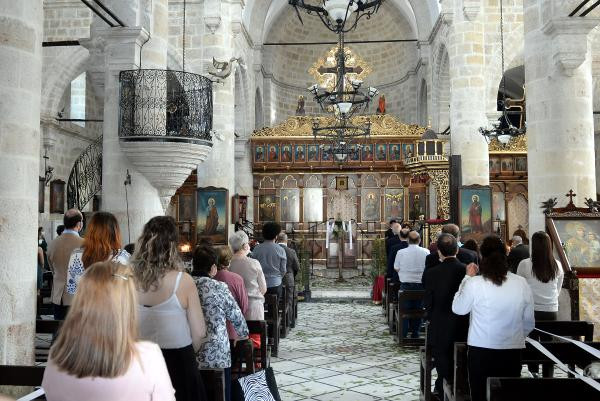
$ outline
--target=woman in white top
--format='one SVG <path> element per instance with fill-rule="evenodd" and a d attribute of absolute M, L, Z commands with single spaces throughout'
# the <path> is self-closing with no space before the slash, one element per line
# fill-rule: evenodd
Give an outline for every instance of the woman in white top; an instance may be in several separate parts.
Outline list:
<path fill-rule="evenodd" d="M 131 264 L 134 270 L 138 292 L 140 337 L 157 343 L 161 349 L 174 387 L 177 401 L 206 400 L 204 387 L 199 374 L 195 354 L 206 336 L 206 327 L 197 289 L 191 276 L 183 271 L 183 263 L 177 250 L 178 234 L 175 221 L 169 216 L 158 216 L 151 219 L 144 227 L 143 232 L 136 245 Z"/>
<path fill-rule="evenodd" d="M 501 239 L 495 236 L 489 236 L 484 239 L 481 248 L 481 276 L 476 276 L 478 268 L 474 263 L 467 266 L 467 273 L 455 295 L 452 306 L 453 312 L 460 315 L 471 314 L 468 336 L 468 365 L 469 381 L 472 401 L 486 400 L 486 382 L 488 377 L 519 377 L 521 370 L 521 349 L 525 347 L 525 338 L 534 327 L 533 299 L 531 290 L 525 279 L 512 273 L 508 269 L 505 246 Z"/>
<path fill-rule="evenodd" d="M 161 351 L 156 344 L 138 340 L 137 325 L 136 293 L 131 268 L 119 264 L 108 262 L 98 262 L 88 267 L 79 284 L 80 289 L 75 296 L 71 308 L 51 349 L 47 366 L 44 372 L 42 385 L 48 401 L 175 401 L 174 392 Z"/>
<path fill-rule="evenodd" d="M 525 259 L 520 262 L 517 269 L 517 274 L 525 278 L 529 285 L 533 293 L 534 305 L 535 320 L 557 320 L 558 310 L 558 299 L 560 291 L 562 287 L 564 275 L 561 264 L 553 256 L 552 245 L 550 237 L 543 230 L 532 234 L 531 249 L 531 258 Z"/>

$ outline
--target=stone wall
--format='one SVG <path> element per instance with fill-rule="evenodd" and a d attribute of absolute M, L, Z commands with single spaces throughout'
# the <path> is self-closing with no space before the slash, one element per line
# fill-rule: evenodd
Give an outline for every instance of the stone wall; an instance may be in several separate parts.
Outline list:
<path fill-rule="evenodd" d="M 85 38 L 89 36 L 90 26 L 92 19 L 92 13 L 81 1 L 73 0 L 44 0 L 44 41 L 76 40 L 80 38 Z"/>
<path fill-rule="evenodd" d="M 367 62 L 373 71 L 365 80 L 363 87 L 374 86 L 380 89 L 380 94 L 385 94 L 387 111 L 408 123 L 416 122 L 416 85 L 414 74 L 418 62 L 415 42 L 404 43 L 348 44 L 347 47 Z M 324 45 L 294 46 L 263 46 L 263 64 L 266 78 L 271 81 L 273 95 L 270 104 L 265 103 L 265 109 L 274 108 L 272 125 L 280 122 L 295 112 L 298 97 L 303 94 L 307 100 L 305 105 L 307 114 L 320 112 L 318 105 L 311 98 L 306 89 L 316 81 L 308 72 L 309 68 L 336 45 Z M 267 42 L 337 42 L 337 36 L 326 29 L 317 16 L 303 15 L 304 26 L 300 23 L 292 7 L 285 9 L 267 36 Z M 346 35 L 346 41 L 397 39 L 414 39 L 415 35 L 404 18 L 393 6 L 385 4 L 370 20 L 361 20 L 356 30 Z M 372 105 L 370 111 L 374 113 L 377 105 Z"/>

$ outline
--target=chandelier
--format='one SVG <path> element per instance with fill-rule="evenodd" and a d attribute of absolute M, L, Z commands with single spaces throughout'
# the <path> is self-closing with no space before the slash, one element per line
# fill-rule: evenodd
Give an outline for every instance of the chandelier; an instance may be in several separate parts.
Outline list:
<path fill-rule="evenodd" d="M 518 128 L 513 125 L 508 115 L 507 109 L 506 86 L 506 80 L 504 56 L 503 18 L 503 1 L 500 0 L 500 28 L 501 50 L 502 83 L 502 99 L 500 102 L 502 115 L 497 122 L 493 123 L 491 130 L 480 126 L 479 130 L 489 144 L 494 137 L 503 145 L 507 145 L 511 139 L 525 133 L 526 131 L 525 127 Z"/>
<path fill-rule="evenodd" d="M 384 0 L 288 0 L 289 4 L 295 8 L 299 19 L 302 22 L 299 9 L 303 10 L 308 14 L 316 14 L 327 28 L 331 31 L 337 33 L 346 33 L 352 30 L 356 27 L 359 20 L 364 17 L 368 19 L 377 12 Z M 354 20 L 351 19 L 354 14 Z"/>
<path fill-rule="evenodd" d="M 363 125 L 353 125 L 350 119 L 367 110 L 372 99 L 378 94 L 378 90 L 372 86 L 362 90 L 363 81 L 359 79 L 348 80 L 345 75 L 355 72 L 353 67 L 347 67 L 347 59 L 348 55 L 345 49 L 344 34 L 356 28 L 358 21 L 365 16 L 367 20 L 378 10 L 383 0 L 320 0 L 310 4 L 304 0 L 289 0 L 289 4 L 295 8 L 299 19 L 302 23 L 299 9 L 303 9 L 308 14 L 316 14 L 327 28 L 338 35 L 338 43 L 336 57 L 336 65 L 328 69 L 328 72 L 335 74 L 336 78 L 333 90 L 315 84 L 308 88 L 314 99 L 319 105 L 322 111 L 333 113 L 335 119 L 333 124 L 320 125 L 317 119 L 313 120 L 313 137 L 318 138 L 323 138 L 331 141 L 335 159 L 340 162 L 345 160 L 350 152 L 350 146 L 358 137 L 367 137 L 370 133 L 370 120 Z"/>

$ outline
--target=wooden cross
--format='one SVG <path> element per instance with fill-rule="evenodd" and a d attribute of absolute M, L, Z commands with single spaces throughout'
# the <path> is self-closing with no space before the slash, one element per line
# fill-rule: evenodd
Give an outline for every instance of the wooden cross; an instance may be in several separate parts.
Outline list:
<path fill-rule="evenodd" d="M 569 204 L 573 204 L 573 197 L 574 197 L 578 196 L 572 191 L 574 190 L 571 189 L 568 194 L 565 195 L 565 196 L 570 198 L 570 200 Z"/>

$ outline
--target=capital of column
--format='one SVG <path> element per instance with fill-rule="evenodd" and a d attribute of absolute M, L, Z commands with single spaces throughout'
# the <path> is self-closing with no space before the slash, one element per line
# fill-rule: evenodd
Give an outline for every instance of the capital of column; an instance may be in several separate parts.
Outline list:
<path fill-rule="evenodd" d="M 600 18 L 587 18 L 556 17 L 548 20 L 541 28 L 542 32 L 551 37 L 553 59 L 556 65 L 560 67 L 564 74 L 568 76 L 573 76 L 575 70 L 585 61 L 588 51 L 588 43 L 587 36 L 600 22 Z"/>
<path fill-rule="evenodd" d="M 463 13 L 466 18 L 470 21 L 472 21 L 477 18 L 481 10 L 481 1 L 479 0 L 463 0 Z"/>
<path fill-rule="evenodd" d="M 144 27 L 115 27 L 111 28 L 98 29 L 97 33 L 103 40 L 105 44 L 105 48 L 106 66 L 108 71 L 117 72 L 133 68 L 131 66 L 137 66 L 139 53 L 143 45 L 149 40 L 150 36 Z"/>

